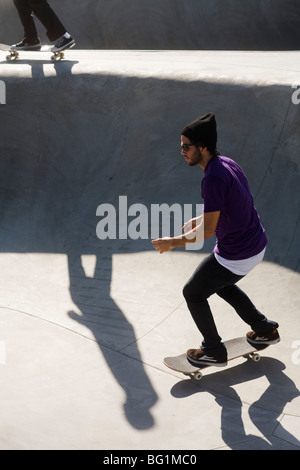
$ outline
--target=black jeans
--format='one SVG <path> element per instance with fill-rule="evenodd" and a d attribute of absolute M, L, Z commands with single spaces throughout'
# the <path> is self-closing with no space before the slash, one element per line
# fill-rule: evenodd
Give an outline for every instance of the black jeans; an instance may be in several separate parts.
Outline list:
<path fill-rule="evenodd" d="M 47 0 L 14 0 L 14 3 L 18 11 L 19 16 L 23 26 L 26 39 L 29 41 L 35 40 L 38 36 L 33 17 L 33 12 L 46 29 L 47 35 L 50 41 L 54 41 L 67 32 L 65 28 L 49 5 Z"/>
<path fill-rule="evenodd" d="M 245 276 L 238 276 L 219 264 L 214 255 L 215 254 L 211 254 L 202 261 L 191 278 L 184 287 L 183 293 L 192 316 L 197 326 L 203 337 L 202 348 L 207 354 L 216 355 L 223 359 L 227 358 L 226 350 L 219 335 L 207 300 L 211 295 L 215 293 L 221 297 L 233 307 L 244 322 L 248 324 L 255 332 L 260 333 L 266 332 L 278 327 L 277 323 L 269 320 L 260 312 L 256 308 L 248 297 L 236 284 L 236 283 Z"/>

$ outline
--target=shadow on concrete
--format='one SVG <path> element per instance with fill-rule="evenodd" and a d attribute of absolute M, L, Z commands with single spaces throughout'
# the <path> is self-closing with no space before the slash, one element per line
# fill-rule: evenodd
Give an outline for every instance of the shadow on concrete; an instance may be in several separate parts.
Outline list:
<path fill-rule="evenodd" d="M 272 440 L 274 432 L 280 424 L 280 418 L 287 404 L 300 396 L 300 392 L 294 382 L 283 372 L 286 367 L 282 362 L 276 359 L 263 357 L 260 362 L 254 364 L 249 360 L 236 366 L 218 370 L 214 373 L 204 376 L 199 384 L 189 380 L 181 381 L 174 385 L 171 391 L 172 396 L 179 399 L 184 399 L 193 394 L 198 394 L 201 401 L 201 393 L 208 392 L 214 396 L 221 409 L 221 421 L 222 439 L 229 448 L 238 449 L 245 441 L 247 450 L 273 450 Z M 245 402 L 233 387 L 242 383 L 248 383 L 264 375 L 268 381 L 269 385 L 258 400 L 250 404 L 248 412 L 249 418 L 264 438 L 253 436 L 253 440 L 246 432 L 242 414 L 242 410 Z M 300 442 L 287 431 L 284 431 L 285 440 L 300 447 Z M 277 449 L 278 441 L 273 446 Z M 273 417 L 270 423 L 270 416 Z"/>
<path fill-rule="evenodd" d="M 110 293 L 111 275 L 111 259 L 108 255 L 103 259 L 98 256 L 95 270 L 95 274 L 93 278 L 86 276 L 81 260 L 80 254 L 76 255 L 74 253 L 68 257 L 70 283 L 70 292 L 73 301 L 81 313 L 69 312 L 70 318 L 90 329 L 111 372 L 117 382 L 124 390 L 126 397 L 124 405 L 124 411 L 129 423 L 136 429 L 143 430 L 150 428 L 155 424 L 150 410 L 157 401 L 157 396 L 145 371 L 136 342 L 136 338 L 133 327 L 111 297 Z M 117 351 L 122 355 L 122 349 L 128 345 L 134 346 L 134 360 L 132 376 L 129 370 L 122 367 L 122 360 L 116 360 L 115 355 L 111 355 L 111 350 Z"/>
<path fill-rule="evenodd" d="M 49 53 L 49 58 L 47 58 L 47 53 L 43 52 L 45 59 L 26 59 L 26 52 L 24 53 L 20 52 L 20 56 L 17 60 L 7 61 L 0 61 L 0 65 L 3 64 L 8 64 L 13 67 L 13 66 L 28 65 L 31 67 L 31 74 L 33 79 L 37 77 L 40 78 L 44 75 L 44 66 L 52 64 L 54 68 L 57 77 L 64 76 L 72 75 L 72 69 L 79 61 L 73 60 L 65 59 L 58 61 L 53 62 L 50 57 L 52 53 Z"/>

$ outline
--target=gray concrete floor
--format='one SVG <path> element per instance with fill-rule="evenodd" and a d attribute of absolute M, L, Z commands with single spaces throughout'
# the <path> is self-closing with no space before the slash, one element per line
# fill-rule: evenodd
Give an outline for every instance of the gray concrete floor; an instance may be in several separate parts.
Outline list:
<path fill-rule="evenodd" d="M 0 79 L 6 83 L 7 104 L 1 107 L 1 185 L 0 324 L 0 449 L 183 449 L 187 450 L 226 449 L 300 450 L 300 339 L 299 308 L 300 302 L 299 243 L 299 107 L 291 102 L 293 86 L 300 77 L 299 53 L 124 51 L 87 51 L 73 50 L 66 53 L 66 62 L 52 64 L 47 54 L 23 53 L 17 63 L 5 63 L 5 53 L 0 53 Z M 220 139 L 245 168 L 267 231 L 270 246 L 265 261 L 239 283 L 260 310 L 280 323 L 281 342 L 263 351 L 260 363 L 238 358 L 223 369 L 208 368 L 200 382 L 194 382 L 166 368 L 161 361 L 166 355 L 178 354 L 201 343 L 182 296 L 182 287 L 199 262 L 212 247 L 209 243 L 200 252 L 180 251 L 160 255 L 152 249 L 150 240 L 100 240 L 95 237 L 97 205 L 103 202 L 116 203 L 118 196 L 127 193 L 131 203 L 188 202 L 199 197 L 201 174 L 181 167 L 178 131 L 198 111 L 215 110 L 220 119 Z M 219 331 L 224 340 L 245 334 L 249 329 L 221 299 L 212 297 L 211 304 Z M 23 123 L 20 133 L 15 134 L 14 125 Z M 145 147 L 136 147 L 141 139 Z M 254 119 L 259 108 L 259 119 Z"/>

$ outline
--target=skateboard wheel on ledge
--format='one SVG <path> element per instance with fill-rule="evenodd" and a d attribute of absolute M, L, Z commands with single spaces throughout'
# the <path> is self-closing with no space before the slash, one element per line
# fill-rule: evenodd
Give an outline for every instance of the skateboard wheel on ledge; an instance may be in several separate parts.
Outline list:
<path fill-rule="evenodd" d="M 6 60 L 9 61 L 15 60 L 19 57 L 19 53 L 17 52 L 14 52 L 10 53 L 10 54 L 6 56 Z"/>
<path fill-rule="evenodd" d="M 61 60 L 64 58 L 64 52 L 57 52 L 55 54 L 54 52 L 54 56 L 53 54 L 51 58 L 52 61 Z"/>

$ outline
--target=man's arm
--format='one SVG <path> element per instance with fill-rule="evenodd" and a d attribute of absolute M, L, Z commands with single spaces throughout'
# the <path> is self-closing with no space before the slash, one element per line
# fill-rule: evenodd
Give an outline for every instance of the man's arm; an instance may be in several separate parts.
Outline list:
<path fill-rule="evenodd" d="M 201 239 L 204 238 L 204 240 L 212 237 L 215 233 L 220 215 L 220 210 L 215 212 L 204 213 L 202 217 L 202 221 L 197 220 L 200 222 L 194 228 L 183 235 L 178 236 L 174 237 L 169 237 L 157 239 L 152 241 L 154 248 L 161 253 L 172 250 L 177 247 L 184 247 L 188 243 L 194 243 L 199 240 L 199 232 L 201 235 Z M 204 228 L 202 225 L 204 222 Z"/>
<path fill-rule="evenodd" d="M 215 234 L 219 219 L 221 211 L 214 211 L 216 212 L 212 212 L 204 213 L 204 240 L 210 238 Z"/>

